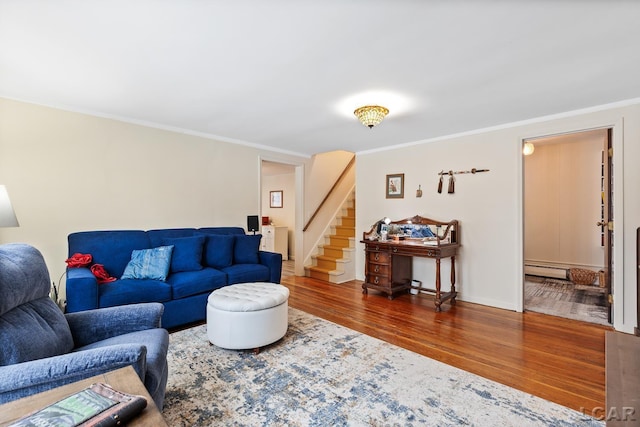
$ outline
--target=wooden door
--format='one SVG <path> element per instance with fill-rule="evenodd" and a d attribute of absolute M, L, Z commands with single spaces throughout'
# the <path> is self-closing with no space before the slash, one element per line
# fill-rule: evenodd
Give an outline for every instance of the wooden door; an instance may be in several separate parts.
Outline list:
<path fill-rule="evenodd" d="M 603 235 L 604 259 L 604 275 L 606 291 L 605 290 L 608 312 L 608 322 L 612 324 L 612 277 L 613 273 L 612 266 L 612 248 L 614 243 L 612 234 L 614 223 L 613 217 L 612 196 L 613 184 L 612 175 L 612 129 L 608 129 L 603 149 L 602 174 L 602 216 L 601 221 L 596 224 L 601 227 Z"/>

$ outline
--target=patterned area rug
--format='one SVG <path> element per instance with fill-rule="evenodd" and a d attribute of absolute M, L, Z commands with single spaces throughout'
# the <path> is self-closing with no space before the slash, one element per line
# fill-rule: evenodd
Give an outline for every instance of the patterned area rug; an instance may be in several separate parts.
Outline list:
<path fill-rule="evenodd" d="M 578 412 L 422 356 L 294 309 L 289 308 L 289 330 L 283 339 L 265 348 L 257 355 L 251 352 L 223 350 L 209 344 L 204 325 L 172 333 L 170 337 L 169 378 L 163 415 L 170 426 L 200 426 L 223 425 L 246 426 L 454 426 L 465 425 L 488 426 L 601 426 L 605 424 Z"/>
<path fill-rule="evenodd" d="M 610 325 L 608 321 L 608 315 L 605 298 L 605 288 L 591 285 L 577 285 L 568 281 L 545 278 L 545 279 L 526 277 L 524 293 L 525 297 L 524 306 L 526 310 L 593 323 L 605 325 Z"/>

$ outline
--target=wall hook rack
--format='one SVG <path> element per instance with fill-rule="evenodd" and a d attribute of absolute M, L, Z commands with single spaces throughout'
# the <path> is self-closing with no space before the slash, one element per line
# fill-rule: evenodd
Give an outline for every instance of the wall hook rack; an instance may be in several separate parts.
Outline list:
<path fill-rule="evenodd" d="M 449 183 L 447 193 L 452 194 L 455 192 L 455 180 L 454 175 L 459 174 L 474 174 L 482 172 L 488 172 L 490 169 L 482 169 L 472 168 L 471 170 L 467 170 L 455 171 L 451 170 L 447 171 L 443 170 L 437 174 L 440 176 L 437 189 L 437 193 L 442 193 L 443 178 L 444 174 L 449 176 Z"/>
<path fill-rule="evenodd" d="M 444 175 L 467 174 L 473 174 L 491 171 L 488 169 L 481 169 L 473 168 L 470 170 L 466 170 L 456 171 L 449 170 L 447 171 L 443 170 L 437 174 L 441 176 Z"/>

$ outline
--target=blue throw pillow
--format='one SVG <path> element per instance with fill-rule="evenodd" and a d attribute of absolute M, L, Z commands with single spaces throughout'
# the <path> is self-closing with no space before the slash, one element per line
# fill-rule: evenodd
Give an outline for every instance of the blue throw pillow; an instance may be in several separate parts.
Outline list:
<path fill-rule="evenodd" d="M 205 236 L 194 236 L 192 237 L 170 238 L 162 238 L 162 244 L 166 246 L 172 246 L 174 247 L 171 258 L 170 270 L 172 272 L 195 271 L 203 269 L 201 262 L 202 262 L 203 247 L 205 240 Z"/>
<path fill-rule="evenodd" d="M 219 269 L 231 266 L 233 262 L 233 251 L 235 239 L 233 235 L 212 234 L 207 235 L 206 242 L 204 246 L 204 259 L 207 266 Z"/>
<path fill-rule="evenodd" d="M 259 249 L 261 234 L 257 234 L 255 235 L 235 235 L 234 254 L 234 264 L 259 264 Z"/>
<path fill-rule="evenodd" d="M 132 251 L 131 259 L 127 265 L 121 279 L 151 279 L 165 281 L 169 271 L 173 246 L 162 246 L 151 249 L 137 250 Z"/>

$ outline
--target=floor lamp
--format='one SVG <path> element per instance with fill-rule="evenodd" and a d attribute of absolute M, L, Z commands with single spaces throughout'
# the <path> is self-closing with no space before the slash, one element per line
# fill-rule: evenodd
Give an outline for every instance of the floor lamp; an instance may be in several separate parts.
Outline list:
<path fill-rule="evenodd" d="M 0 227 L 18 227 L 19 225 L 14 211 L 9 198 L 7 190 L 5 185 L 0 185 Z"/>

